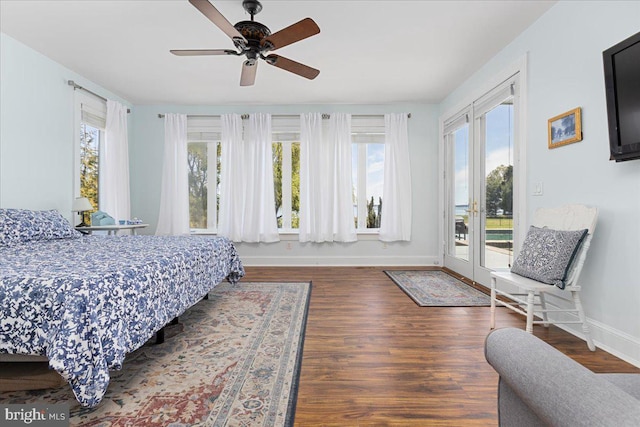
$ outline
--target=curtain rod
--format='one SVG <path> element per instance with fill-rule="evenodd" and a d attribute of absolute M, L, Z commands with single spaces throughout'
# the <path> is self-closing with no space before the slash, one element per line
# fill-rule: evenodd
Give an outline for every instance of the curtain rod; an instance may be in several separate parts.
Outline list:
<path fill-rule="evenodd" d="M 74 90 L 78 89 L 82 90 L 99 98 L 106 102 L 107 98 L 101 96 L 77 84 L 72 80 L 68 80 L 67 82 L 69 86 L 73 86 Z M 130 109 L 127 108 L 127 113 L 130 113 Z"/>
<path fill-rule="evenodd" d="M 214 114 L 210 115 L 187 115 L 187 117 L 210 117 L 219 116 L 219 114 Z M 330 118 L 330 114 L 327 114 L 323 113 L 322 116 L 323 119 L 327 119 Z M 241 117 L 243 119 L 247 119 L 249 118 L 249 114 L 242 114 Z M 158 113 L 158 118 L 164 118 L 165 114 Z M 408 113 L 406 117 L 411 118 L 411 113 Z M 373 115 L 369 114 L 367 115 L 357 115 L 360 116 L 375 116 Z M 291 116 L 296 116 L 294 115 L 288 115 Z"/>

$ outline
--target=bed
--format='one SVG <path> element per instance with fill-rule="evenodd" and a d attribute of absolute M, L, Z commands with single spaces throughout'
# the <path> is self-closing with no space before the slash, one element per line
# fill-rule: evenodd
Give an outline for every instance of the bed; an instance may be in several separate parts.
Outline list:
<path fill-rule="evenodd" d="M 233 243 L 225 238 L 181 236 L 97 236 L 81 235 L 56 211 L 31 211 L 0 208 L 0 354 L 42 355 L 47 357 L 50 366 L 68 381 L 77 399 L 83 406 L 92 407 L 99 404 L 109 384 L 109 370 L 121 368 L 126 354 L 140 347 L 165 325 L 208 294 L 210 290 L 226 278 L 234 284 L 244 275 L 244 270 Z"/>

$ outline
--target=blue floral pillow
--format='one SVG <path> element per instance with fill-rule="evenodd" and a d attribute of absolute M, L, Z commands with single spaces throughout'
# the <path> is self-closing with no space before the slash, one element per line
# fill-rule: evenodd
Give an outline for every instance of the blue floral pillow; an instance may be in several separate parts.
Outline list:
<path fill-rule="evenodd" d="M 564 289 L 568 272 L 579 248 L 587 234 L 587 229 L 571 231 L 556 230 L 531 226 L 528 232 L 520 252 L 515 260 L 511 269 L 513 273 Z"/>
<path fill-rule="evenodd" d="M 71 225 L 57 210 L 37 211 L 18 209 L 0 209 L 0 246 L 9 246 L 20 243 L 32 241 L 71 238 L 76 238 L 81 237 L 81 233 L 75 230 Z"/>

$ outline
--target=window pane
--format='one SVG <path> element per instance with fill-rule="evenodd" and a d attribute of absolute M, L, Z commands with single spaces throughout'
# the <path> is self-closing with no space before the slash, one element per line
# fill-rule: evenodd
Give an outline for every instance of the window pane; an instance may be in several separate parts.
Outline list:
<path fill-rule="evenodd" d="M 272 144 L 273 168 L 274 191 L 275 201 L 275 207 L 277 220 L 277 224 L 279 229 L 283 227 L 284 219 L 282 201 L 282 188 L 283 190 L 282 174 L 283 144 L 278 142 Z"/>
<path fill-rule="evenodd" d="M 276 213 L 278 228 L 284 230 L 299 229 L 299 210 L 300 188 L 300 142 L 275 142 L 272 144 L 273 160 L 274 192 Z"/>
<path fill-rule="evenodd" d="M 208 211 L 207 228 L 217 230 L 217 219 L 219 218 L 220 196 L 221 167 L 221 150 L 222 146 L 220 142 L 215 143 L 209 143 L 209 150 L 212 150 L 213 145 L 215 148 L 216 176 L 215 189 L 212 192 L 211 183 L 208 187 L 208 193 L 211 192 L 215 193 L 216 197 L 215 202 L 215 216 L 213 216 L 211 211 L 213 208 L 211 200 L 208 200 L 207 207 L 208 205 Z M 210 152 L 208 158 L 208 164 L 213 160 Z"/>
<path fill-rule="evenodd" d="M 85 123 L 81 123 L 80 142 L 80 196 L 88 198 L 95 210 L 99 209 L 99 190 L 98 186 L 99 180 L 99 158 L 100 130 Z"/>
<path fill-rule="evenodd" d="M 452 134 L 454 167 L 455 167 L 455 184 L 452 189 L 454 193 L 453 195 L 455 218 L 451 218 L 455 223 L 452 230 L 454 237 L 451 241 L 455 243 L 454 251 L 449 254 L 464 260 L 469 261 L 469 249 L 468 234 L 470 223 L 469 215 L 468 211 L 469 207 L 469 173 L 470 169 L 469 160 L 469 125 L 465 123 Z"/>
<path fill-rule="evenodd" d="M 197 143 L 188 143 L 189 194 L 190 228 L 207 229 L 207 197 L 208 193 L 207 176 L 207 143 Z"/>
<path fill-rule="evenodd" d="M 358 228 L 358 151 L 358 144 L 352 144 L 352 183 L 353 187 L 352 191 L 354 222 L 356 229 Z"/>
<path fill-rule="evenodd" d="M 300 181 L 300 142 L 295 142 L 291 144 L 292 155 L 291 156 L 292 165 L 291 188 L 292 201 L 291 212 L 291 229 L 299 229 Z"/>
<path fill-rule="evenodd" d="M 481 254 L 481 265 L 493 269 L 511 267 L 513 255 L 513 221 L 512 217 L 513 205 L 513 157 L 514 121 L 512 100 L 509 99 L 486 113 L 485 158 L 485 201 L 486 215 L 484 227 L 484 250 Z"/>
<path fill-rule="evenodd" d="M 384 144 L 379 144 L 372 143 L 367 144 L 366 175 L 367 218 L 366 228 L 379 228 L 380 224 L 383 192 L 384 166 Z"/>

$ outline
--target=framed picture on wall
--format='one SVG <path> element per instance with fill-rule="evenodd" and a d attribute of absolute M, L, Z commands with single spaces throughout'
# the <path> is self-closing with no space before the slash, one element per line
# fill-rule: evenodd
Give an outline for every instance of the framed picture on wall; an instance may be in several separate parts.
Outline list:
<path fill-rule="evenodd" d="M 548 120 L 548 146 L 550 149 L 580 141 L 582 140 L 581 121 L 581 108 L 579 107 L 552 118 Z"/>

